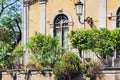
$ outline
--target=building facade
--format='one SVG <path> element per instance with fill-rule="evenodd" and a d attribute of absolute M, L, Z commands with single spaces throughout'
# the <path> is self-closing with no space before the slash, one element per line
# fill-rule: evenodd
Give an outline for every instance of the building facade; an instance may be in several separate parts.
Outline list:
<path fill-rule="evenodd" d="M 99 29 L 100 28 L 105 28 L 114 29 L 118 27 L 120 27 L 120 0 L 23 0 L 23 40 L 22 40 L 25 45 L 26 43 L 28 38 L 35 35 L 36 32 L 39 32 L 46 35 L 50 34 L 52 36 L 58 36 L 59 39 L 62 47 L 67 48 L 69 48 L 66 46 L 70 46 L 70 44 L 66 36 L 66 33 L 71 30 L 74 29 L 81 28 L 86 29 L 95 28 Z M 80 15 L 77 15 L 76 6 L 77 2 L 81 2 L 83 7 Z"/>
<path fill-rule="evenodd" d="M 64 28 L 64 33 L 73 29 L 80 28 L 84 28 L 86 29 L 94 27 L 98 28 L 102 27 L 106 27 L 110 29 L 113 29 L 120 26 L 120 20 L 119 22 L 120 16 L 120 1 L 118 0 L 81 0 L 81 1 L 83 4 L 83 9 L 80 21 L 81 21 L 81 23 L 79 22 L 75 7 L 75 5 L 79 0 L 43 0 L 24 0 L 23 3 L 23 14 L 24 30 L 27 30 L 23 32 L 26 34 L 27 38 L 34 35 L 36 32 L 40 32 L 47 35 L 49 34 L 53 36 L 55 36 L 60 33 L 59 32 L 61 28 Z M 90 25 L 86 20 L 89 18 L 91 18 L 94 25 Z"/>

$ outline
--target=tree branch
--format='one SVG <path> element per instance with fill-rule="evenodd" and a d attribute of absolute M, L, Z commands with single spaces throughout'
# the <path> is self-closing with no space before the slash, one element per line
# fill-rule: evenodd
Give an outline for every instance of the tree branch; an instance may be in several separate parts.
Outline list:
<path fill-rule="evenodd" d="M 17 39 L 17 43 L 19 43 L 21 39 L 22 34 L 19 24 L 19 22 L 16 18 L 15 21 L 19 30 L 19 38 Z"/>
<path fill-rule="evenodd" d="M 94 54 L 96 55 L 98 59 L 101 59 L 100 60 L 105 66 L 105 63 L 101 57 L 99 57 L 97 53 Z"/>
<path fill-rule="evenodd" d="M 0 15 L 0 17 L 4 9 L 4 2 L 2 2 L 1 5 Z"/>
<path fill-rule="evenodd" d="M 21 32 L 20 25 L 19 27 L 19 22 L 16 18 L 15 21 L 20 32 Z"/>
<path fill-rule="evenodd" d="M 4 2 L 3 2 L 1 7 L 3 8 L 0 10 L 0 16 L 1 16 L 4 10 L 10 6 L 14 4 L 18 1 L 20 0 L 15 0 L 15 1 L 9 4 L 4 7 Z"/>
<path fill-rule="evenodd" d="M 15 34 L 15 31 L 10 22 L 9 23 L 9 24 L 14 34 Z"/>
<path fill-rule="evenodd" d="M 2 2 L 2 6 L 1 4 L 2 10 L 4 8 L 3 3 L 5 2 Z"/>
<path fill-rule="evenodd" d="M 22 34 L 21 29 L 19 25 L 19 21 L 16 19 L 11 19 L 10 21 L 9 19 L 8 25 L 9 23 L 12 30 L 15 35 L 15 43 L 13 45 L 13 49 L 14 49 L 16 45 L 20 42 Z M 18 38 L 16 32 L 13 27 L 11 23 L 12 21 L 15 22 L 19 30 L 19 33 Z"/>
<path fill-rule="evenodd" d="M 11 3 L 4 7 L 4 9 L 5 9 L 10 6 L 16 3 L 18 0 L 15 0 L 15 1 Z"/>

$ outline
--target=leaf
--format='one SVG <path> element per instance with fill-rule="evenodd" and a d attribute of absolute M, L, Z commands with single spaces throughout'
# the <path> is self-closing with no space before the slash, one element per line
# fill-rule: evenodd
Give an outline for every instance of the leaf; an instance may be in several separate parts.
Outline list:
<path fill-rule="evenodd" d="M 58 38 L 54 37 L 56 38 L 50 36 L 49 34 L 48 36 L 38 33 L 36 33 L 35 36 L 32 37 L 28 40 L 27 47 L 29 49 L 32 51 L 33 55 L 37 55 L 36 54 L 38 55 L 36 58 L 40 63 L 43 67 L 50 67 L 52 63 L 53 64 L 56 62 L 54 62 L 56 58 L 56 55 L 59 55 L 59 51 L 58 48 L 59 50 L 59 45 Z"/>

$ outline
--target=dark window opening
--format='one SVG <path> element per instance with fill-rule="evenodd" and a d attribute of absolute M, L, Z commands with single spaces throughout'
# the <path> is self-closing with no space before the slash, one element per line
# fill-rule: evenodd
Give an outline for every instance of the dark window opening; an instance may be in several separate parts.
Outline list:
<path fill-rule="evenodd" d="M 59 39 L 61 46 L 64 47 L 67 40 L 66 35 L 65 35 L 68 30 L 69 30 L 68 25 L 68 17 L 67 16 L 63 14 L 60 14 L 56 16 L 54 20 L 54 38 L 56 35 Z"/>
<path fill-rule="evenodd" d="M 117 16 L 116 21 L 116 27 L 120 27 L 120 7 L 117 11 L 116 16 Z"/>

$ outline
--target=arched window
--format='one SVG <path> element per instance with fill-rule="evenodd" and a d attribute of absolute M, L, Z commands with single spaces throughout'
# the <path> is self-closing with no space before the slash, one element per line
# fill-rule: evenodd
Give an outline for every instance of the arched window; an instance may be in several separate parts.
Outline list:
<path fill-rule="evenodd" d="M 117 11 L 116 16 L 117 14 L 116 23 L 116 27 L 120 27 L 120 6 L 119 9 Z"/>
<path fill-rule="evenodd" d="M 116 27 L 119 27 L 120 29 L 120 7 L 119 7 L 116 13 L 117 18 L 116 19 Z M 120 58 L 120 50 L 116 50 L 116 58 Z"/>
<path fill-rule="evenodd" d="M 66 32 L 69 31 L 68 24 L 69 21 L 67 16 L 64 14 L 60 14 L 56 16 L 54 20 L 54 38 L 56 35 L 59 39 L 61 46 L 65 48 L 65 46 L 66 48 L 68 44 L 68 40 L 66 36 Z"/>

